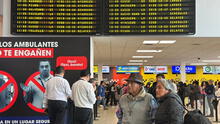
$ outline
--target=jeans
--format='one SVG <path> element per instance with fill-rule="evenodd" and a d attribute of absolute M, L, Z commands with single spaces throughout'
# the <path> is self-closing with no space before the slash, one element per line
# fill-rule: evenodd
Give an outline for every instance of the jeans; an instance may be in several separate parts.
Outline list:
<path fill-rule="evenodd" d="M 102 104 L 105 110 L 106 106 L 106 101 L 105 97 L 102 97 L 100 101 L 99 99 L 97 102 L 97 106 L 98 105 Z"/>
<path fill-rule="evenodd" d="M 211 114 L 209 115 L 214 115 L 214 111 L 213 113 L 214 110 L 214 107 L 212 103 L 212 102 L 214 99 L 214 95 L 207 95 L 208 104 L 210 109 Z"/>

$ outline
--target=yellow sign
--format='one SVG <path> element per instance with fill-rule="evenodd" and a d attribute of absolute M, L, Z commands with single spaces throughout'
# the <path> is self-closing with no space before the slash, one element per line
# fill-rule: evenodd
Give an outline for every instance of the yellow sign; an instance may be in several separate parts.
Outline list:
<path fill-rule="evenodd" d="M 93 66 L 93 73 L 98 73 L 98 66 Z"/>

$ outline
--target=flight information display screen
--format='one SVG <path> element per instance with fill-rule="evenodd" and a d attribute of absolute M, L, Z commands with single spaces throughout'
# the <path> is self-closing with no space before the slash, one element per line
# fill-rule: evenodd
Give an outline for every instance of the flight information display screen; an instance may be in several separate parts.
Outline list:
<path fill-rule="evenodd" d="M 12 0 L 12 21 L 11 30 L 12 34 L 74 34 L 78 35 L 82 34 L 91 35 L 99 35 L 101 32 L 101 13 L 100 9 L 101 5 L 100 0 Z"/>
<path fill-rule="evenodd" d="M 187 35 L 191 35 L 195 34 L 195 0 L 103 0 L 105 1 L 99 0 L 12 0 L 11 29 L 11 33 L 15 35 L 18 34 L 50 34 L 59 35 L 57 34 L 84 35 L 155 35 L 171 35 L 176 34 Z"/>
<path fill-rule="evenodd" d="M 122 34 L 179 34 L 195 34 L 195 0 L 106 0 L 106 20 L 104 21 L 106 26 L 105 29 L 105 34 L 115 35 Z"/>

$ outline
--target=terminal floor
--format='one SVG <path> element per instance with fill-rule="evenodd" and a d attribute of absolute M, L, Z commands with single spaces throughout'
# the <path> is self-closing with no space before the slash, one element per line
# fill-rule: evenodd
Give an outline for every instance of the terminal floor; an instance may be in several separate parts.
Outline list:
<path fill-rule="evenodd" d="M 107 108 L 109 109 L 107 110 L 103 110 L 102 107 L 98 107 L 100 108 L 98 109 L 100 117 L 98 117 L 98 120 L 96 120 L 95 119 L 94 124 L 117 124 L 117 119 L 115 115 L 116 107 L 117 106 L 111 106 Z M 215 118 L 208 118 L 211 120 L 212 124 L 220 124 L 220 112 L 219 115 L 219 122 L 214 122 Z"/>

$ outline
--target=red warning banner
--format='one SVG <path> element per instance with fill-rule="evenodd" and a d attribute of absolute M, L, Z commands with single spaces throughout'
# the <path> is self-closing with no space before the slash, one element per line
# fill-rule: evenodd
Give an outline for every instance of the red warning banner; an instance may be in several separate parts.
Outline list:
<path fill-rule="evenodd" d="M 53 58 L 54 56 L 54 48 L 0 48 L 0 58 Z"/>
<path fill-rule="evenodd" d="M 87 68 L 87 58 L 84 56 L 61 56 L 57 58 L 57 64 L 55 65 L 60 66 L 64 66 L 65 70 L 83 70 Z"/>

